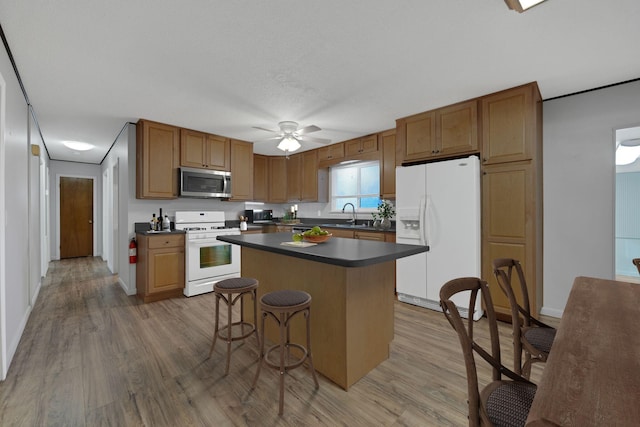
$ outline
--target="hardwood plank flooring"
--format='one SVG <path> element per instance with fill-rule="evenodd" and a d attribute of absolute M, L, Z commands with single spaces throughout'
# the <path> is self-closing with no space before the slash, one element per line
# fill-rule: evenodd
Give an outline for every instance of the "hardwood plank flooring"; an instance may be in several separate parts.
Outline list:
<path fill-rule="evenodd" d="M 346 392 L 319 374 L 320 388 L 315 390 L 309 372 L 303 368 L 292 371 L 285 380 L 286 389 L 284 415 L 278 416 L 278 374 L 270 369 L 263 369 L 256 390 L 250 390 L 256 366 L 257 349 L 255 339 L 233 344 L 230 374 L 224 376 L 226 344 L 218 342 L 211 358 L 207 359 L 212 337 L 215 301 L 213 294 L 143 304 L 136 297 L 125 294 L 100 258 L 79 258 L 52 262 L 6 379 L 0 386 L 0 426 L 266 426 L 336 425 L 361 426 L 467 426 L 466 381 L 463 359 L 455 333 L 441 313 L 395 302 L 395 337 L 391 345 L 390 357 Z M 509 367 L 513 359 L 509 325 L 500 324 L 503 362 Z M 476 334 L 487 342 L 486 320 L 481 319 L 475 329 Z M 479 374 L 483 383 L 489 380 L 489 367 L 480 364 Z M 532 380 L 539 379 L 543 366 L 534 364 Z M 556 325 L 560 320 L 545 317 L 544 320 Z"/>

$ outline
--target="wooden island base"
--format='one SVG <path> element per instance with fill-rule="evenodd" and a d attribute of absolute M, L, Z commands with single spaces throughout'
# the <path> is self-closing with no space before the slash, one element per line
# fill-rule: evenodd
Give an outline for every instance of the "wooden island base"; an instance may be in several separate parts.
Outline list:
<path fill-rule="evenodd" d="M 312 296 L 311 315 L 311 341 L 313 361 L 316 371 L 346 390 L 379 364 L 389 357 L 389 347 L 394 335 L 394 305 L 395 261 L 388 261 L 362 267 L 346 267 L 302 259 L 242 246 L 241 268 L 243 277 L 253 277 L 259 280 L 258 299 L 267 292 L 284 289 L 294 289 L 306 291 Z M 292 342 L 304 343 L 306 338 L 303 317 L 292 322 Z M 266 319 L 266 342 L 278 342 L 278 334 L 273 320 Z M 245 319 L 253 319 L 253 313 L 249 303 L 244 306 Z"/>

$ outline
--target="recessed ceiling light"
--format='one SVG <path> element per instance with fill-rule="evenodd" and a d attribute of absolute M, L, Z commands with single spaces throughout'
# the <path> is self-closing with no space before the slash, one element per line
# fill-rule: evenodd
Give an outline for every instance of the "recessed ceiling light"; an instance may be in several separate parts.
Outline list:
<path fill-rule="evenodd" d="M 510 9 L 515 10 L 521 13 L 530 8 L 546 0 L 505 0 L 505 2 L 509 7 Z"/>
<path fill-rule="evenodd" d="M 73 150 L 80 151 L 87 151 L 92 149 L 96 147 L 95 146 L 91 144 L 83 142 L 73 141 L 63 141 L 63 144 L 67 147 Z"/>

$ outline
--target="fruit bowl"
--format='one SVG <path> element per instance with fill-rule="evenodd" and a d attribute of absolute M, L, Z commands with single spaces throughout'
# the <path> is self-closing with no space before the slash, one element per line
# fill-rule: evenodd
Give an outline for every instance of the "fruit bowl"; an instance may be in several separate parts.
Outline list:
<path fill-rule="evenodd" d="M 323 235 L 303 235 L 303 239 L 306 241 L 314 243 L 319 243 L 324 242 L 331 238 L 332 234 L 330 232 L 329 234 Z"/>

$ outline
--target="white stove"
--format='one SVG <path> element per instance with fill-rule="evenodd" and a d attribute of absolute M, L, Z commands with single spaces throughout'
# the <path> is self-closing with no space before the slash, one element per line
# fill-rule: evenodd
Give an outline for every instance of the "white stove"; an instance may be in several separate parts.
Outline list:
<path fill-rule="evenodd" d="M 225 216 L 223 211 L 177 211 L 175 217 L 175 229 L 186 231 L 185 264 L 186 262 L 184 295 L 189 297 L 213 291 L 213 285 L 223 279 L 240 276 L 240 247 L 217 240 L 218 235 L 239 235 L 241 230 L 237 227 L 225 227 Z"/>

